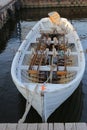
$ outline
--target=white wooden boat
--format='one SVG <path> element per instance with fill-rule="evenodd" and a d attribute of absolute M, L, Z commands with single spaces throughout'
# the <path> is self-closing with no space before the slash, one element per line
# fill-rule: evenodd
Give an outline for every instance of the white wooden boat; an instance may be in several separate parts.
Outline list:
<path fill-rule="evenodd" d="M 79 38 L 76 31 L 70 23 L 66 18 L 61 18 L 57 12 L 50 12 L 52 13 L 48 13 L 49 17 L 43 18 L 33 27 L 19 48 L 13 60 L 11 71 L 12 78 L 19 91 L 31 104 L 36 110 L 45 122 L 48 118 L 75 90 L 78 86 L 83 76 L 85 68 L 85 61 L 83 49 Z"/>

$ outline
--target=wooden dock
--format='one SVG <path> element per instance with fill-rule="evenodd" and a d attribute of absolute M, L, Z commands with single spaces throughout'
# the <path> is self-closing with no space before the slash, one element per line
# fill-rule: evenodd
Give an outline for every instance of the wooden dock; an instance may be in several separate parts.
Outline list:
<path fill-rule="evenodd" d="M 11 16 L 11 13 L 15 11 L 15 3 L 18 1 L 16 0 L 0 0 L 0 30 L 7 21 L 9 17 L 10 14 Z"/>
<path fill-rule="evenodd" d="M 30 124 L 32 123 L 27 124 L 29 123 L 20 124 L 12 123 L 14 124 L 8 123 L 1 123 L 0 126 L 0 130 L 87 130 L 87 123 L 36 123 L 32 124 L 34 123 Z"/>
<path fill-rule="evenodd" d="M 22 5 L 22 7 L 27 8 L 46 8 L 51 7 L 49 8 L 56 7 L 79 7 L 77 6 L 82 7 L 87 7 L 87 0 L 43 0 L 45 1 L 41 0 L 34 0 L 36 1 L 32 0 L 20 0 L 20 1 Z"/>

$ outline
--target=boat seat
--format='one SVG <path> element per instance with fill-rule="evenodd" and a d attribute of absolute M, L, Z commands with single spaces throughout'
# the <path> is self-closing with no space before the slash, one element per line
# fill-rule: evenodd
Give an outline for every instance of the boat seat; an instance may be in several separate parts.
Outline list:
<path fill-rule="evenodd" d="M 29 70 L 28 73 L 31 74 L 38 74 L 38 71 L 36 70 Z"/>
<path fill-rule="evenodd" d="M 67 74 L 67 71 L 57 71 L 57 75 L 61 75 L 62 76 Z"/>

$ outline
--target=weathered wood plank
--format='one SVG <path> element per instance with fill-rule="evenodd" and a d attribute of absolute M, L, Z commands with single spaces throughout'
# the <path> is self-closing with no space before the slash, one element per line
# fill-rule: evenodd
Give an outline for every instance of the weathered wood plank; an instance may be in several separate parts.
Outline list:
<path fill-rule="evenodd" d="M 15 124 L 8 123 L 6 129 L 7 130 L 16 130 L 17 126 L 17 124 L 13 123 Z"/>
<path fill-rule="evenodd" d="M 1 123 L 0 126 L 0 130 L 87 130 L 87 123 L 64 123 L 66 124 L 62 123 L 28 123 L 30 124 L 25 123 L 21 124 L 23 123 L 18 124 L 6 123 L 8 124 L 4 123 Z"/>
<path fill-rule="evenodd" d="M 28 124 L 27 130 L 39 130 L 37 128 L 37 124 L 36 123 L 34 124 Z"/>
<path fill-rule="evenodd" d="M 48 130 L 48 123 L 39 123 L 37 129 L 38 130 Z"/>
<path fill-rule="evenodd" d="M 87 130 L 87 123 L 76 123 L 76 130 Z"/>
<path fill-rule="evenodd" d="M 74 123 L 65 123 L 65 130 L 76 130 L 76 124 Z"/>
<path fill-rule="evenodd" d="M 49 129 L 47 130 L 54 130 L 53 127 L 53 123 L 49 123 L 48 127 Z"/>
<path fill-rule="evenodd" d="M 86 0 L 85 1 L 83 0 L 78 0 L 80 1 L 73 0 L 73 2 L 69 0 L 60 0 L 59 2 L 56 0 L 50 1 L 52 0 L 48 1 L 44 1 L 44 0 L 42 1 L 44 2 L 40 1 L 40 5 L 37 1 L 33 2 L 31 0 L 27 1 L 29 0 L 21 0 L 22 2 L 22 6 L 25 7 L 29 7 L 33 8 L 38 7 L 66 7 L 77 6 L 81 5 L 79 6 L 87 6 L 87 4 Z"/>
<path fill-rule="evenodd" d="M 27 126 L 28 126 L 26 122 L 25 124 L 19 123 L 17 126 L 17 130 L 27 130 Z"/>
<path fill-rule="evenodd" d="M 54 123 L 54 130 L 64 130 L 64 123 Z"/>
<path fill-rule="evenodd" d="M 7 125 L 3 123 L 1 123 L 0 126 L 0 130 L 6 130 L 6 127 Z"/>

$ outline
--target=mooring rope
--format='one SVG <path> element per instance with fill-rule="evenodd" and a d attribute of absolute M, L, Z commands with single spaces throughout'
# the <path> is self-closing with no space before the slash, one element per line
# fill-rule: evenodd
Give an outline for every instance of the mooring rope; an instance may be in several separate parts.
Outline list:
<path fill-rule="evenodd" d="M 38 83 L 34 89 L 34 92 L 32 97 L 30 101 L 29 100 L 29 91 L 26 86 L 26 90 L 27 98 L 26 104 L 25 111 L 21 119 L 19 119 L 18 123 L 23 123 L 26 119 L 26 117 L 31 107 L 33 99 L 34 99 L 34 95 L 37 90 L 38 86 Z"/>

